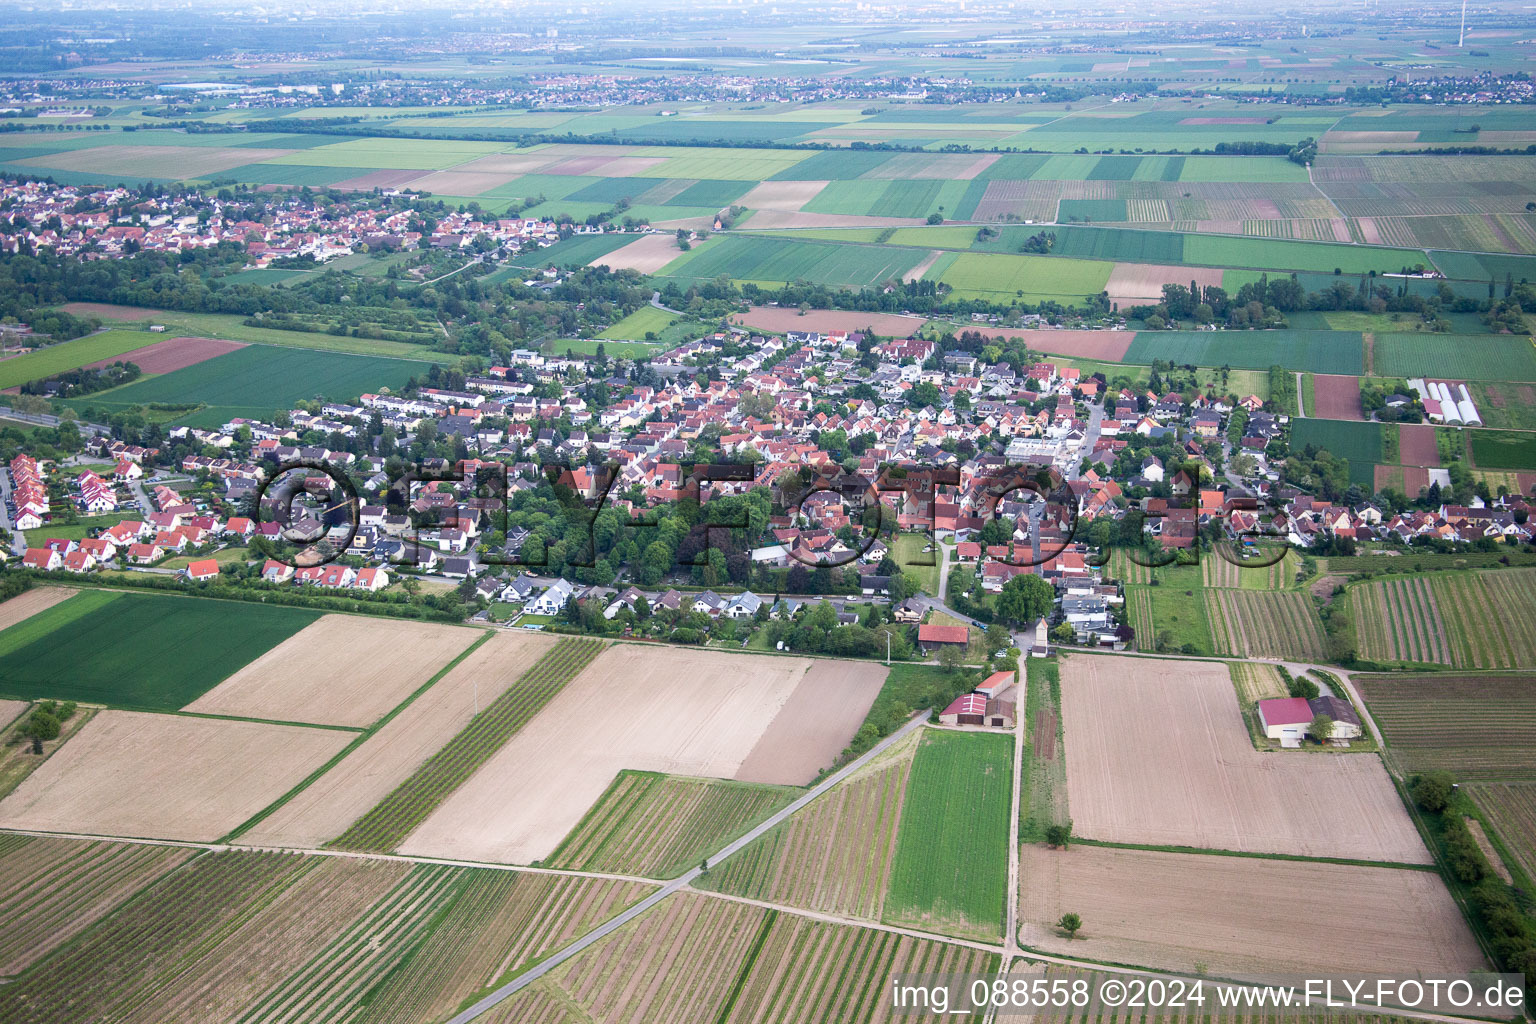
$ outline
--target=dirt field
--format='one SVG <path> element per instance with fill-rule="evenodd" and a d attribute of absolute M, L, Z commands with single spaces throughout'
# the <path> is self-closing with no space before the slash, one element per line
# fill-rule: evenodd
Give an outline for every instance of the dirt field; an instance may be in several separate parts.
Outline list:
<path fill-rule="evenodd" d="M 1179 284 L 1187 287 L 1192 279 L 1201 287 L 1221 285 L 1223 272 L 1219 270 L 1177 266 L 1125 263 L 1117 263 L 1104 287 L 1112 301 L 1133 304 L 1161 301 L 1163 284 Z"/>
<path fill-rule="evenodd" d="M 787 739 L 778 753 L 783 765 L 795 767 L 794 781 L 814 755 L 801 747 L 827 741 L 812 725 L 821 710 L 802 705 L 810 714 L 809 722 L 775 721 L 813 664 L 810 660 L 623 645 L 607 650 L 434 812 L 399 848 L 403 853 L 522 864 L 548 856 L 624 768 L 703 777 L 734 778 L 750 753 L 765 761 L 770 754 L 754 749 L 772 723 Z M 821 752 L 827 764 L 842 747 Z"/>
<path fill-rule="evenodd" d="M 1431 872 L 1302 862 L 1076 846 L 1064 851 L 1028 844 L 1021 850 L 1020 883 L 1021 944 L 1037 949 L 1105 961 L 1192 972 L 1202 966 L 1220 977 L 1313 971 L 1333 975 L 1447 976 L 1486 968 L 1471 933 L 1439 876 Z M 1068 910 L 1081 916 L 1084 928 L 1069 942 L 1053 925 Z M 1341 927 L 1322 927 L 1324 921 L 1337 922 Z"/>
<path fill-rule="evenodd" d="M 473 171 L 457 169 L 449 169 L 430 173 L 410 180 L 409 187 L 442 195 L 467 196 L 478 196 L 509 182 L 518 176 L 515 172 L 497 171 Z"/>
<path fill-rule="evenodd" d="M 67 599 L 77 593 L 73 589 L 61 587 L 35 587 L 0 603 L 0 630 L 6 629 L 46 609 Z"/>
<path fill-rule="evenodd" d="M 748 313 L 732 316 L 732 322 L 742 326 L 779 333 L 790 331 L 813 331 L 818 332 L 853 331 L 871 328 L 879 335 L 900 338 L 910 337 L 922 328 L 927 321 L 921 317 L 892 314 L 829 310 L 810 310 L 803 317 L 797 307 L 779 307 L 753 306 Z"/>
<path fill-rule="evenodd" d="M 655 273 L 682 255 L 675 237 L 664 234 L 651 234 L 644 236 L 592 261 L 589 265 L 605 265 L 614 270 L 631 269 L 647 274 Z"/>
<path fill-rule="evenodd" d="M 115 362 L 133 362 L 146 374 L 162 374 L 185 368 L 230 352 L 246 347 L 244 343 L 197 337 L 178 337 L 126 352 L 121 355 L 87 364 L 87 368 L 99 368 Z"/>
<path fill-rule="evenodd" d="M 353 737 L 347 732 L 234 721 L 109 710 L 100 712 L 0 804 L 0 825 L 10 828 L 188 840 L 212 840 L 229 831 L 279 797 L 341 749 Z"/>
<path fill-rule="evenodd" d="M 1024 340 L 1029 348 L 1047 353 L 1079 358 L 1116 362 L 1122 359 L 1135 337 L 1136 331 L 1045 330 L 984 328 L 979 331 L 991 339 L 999 337 Z"/>
<path fill-rule="evenodd" d="M 1431 858 L 1410 821 L 1377 756 L 1368 754 L 1256 751 L 1250 742 L 1225 664 L 1080 655 L 1064 659 L 1061 672 L 1069 803 L 1077 830 L 1086 838 L 1135 843 L 1349 858 L 1400 863 L 1429 863 Z"/>
<path fill-rule="evenodd" d="M 186 707 L 191 712 L 364 728 L 397 706 L 477 638 L 478 632 L 455 626 L 344 615 L 326 615 L 252 662 Z"/>
<path fill-rule="evenodd" d="M 240 839 L 251 845 L 314 848 L 339 835 L 404 780 L 418 765 L 466 726 L 475 713 L 478 681 L 478 707 L 484 708 L 553 645 L 552 638 L 530 633 L 498 633 L 327 773 Z"/>
<path fill-rule="evenodd" d="M 733 776 L 740 781 L 796 785 L 808 785 L 853 738 L 885 680 L 888 669 L 878 664 L 816 660 Z"/>
<path fill-rule="evenodd" d="M 111 320 L 145 320 L 176 315 L 160 309 L 91 302 L 71 302 L 58 307 L 64 311 L 81 317 L 95 317 Z"/>
<path fill-rule="evenodd" d="M 1354 376 L 1319 374 L 1314 374 L 1314 394 L 1316 409 L 1308 409 L 1308 414 L 1317 418 L 1359 421 L 1365 419 L 1360 397 L 1359 380 Z"/>
<path fill-rule="evenodd" d="M 831 182 L 823 180 L 804 181 L 766 181 L 752 188 L 738 203 L 750 210 L 768 210 L 798 212 Z"/>
<path fill-rule="evenodd" d="M 1405 466 L 1438 467 L 1440 463 L 1435 435 L 1435 428 L 1429 424 L 1402 424 L 1399 428 L 1399 462 Z M 1413 496 L 1417 492 L 1410 491 L 1408 495 Z"/>
<path fill-rule="evenodd" d="M 94 147 L 17 161 L 17 164 L 100 174 L 105 178 L 128 180 L 137 176 L 187 179 L 203 177 L 251 163 L 257 163 L 288 155 L 296 151 L 290 149 L 230 147 L 113 145 L 105 147 Z"/>

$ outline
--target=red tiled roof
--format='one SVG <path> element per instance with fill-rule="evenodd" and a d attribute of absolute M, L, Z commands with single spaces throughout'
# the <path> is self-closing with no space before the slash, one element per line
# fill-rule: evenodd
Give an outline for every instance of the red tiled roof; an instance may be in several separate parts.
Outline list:
<path fill-rule="evenodd" d="M 1265 699 L 1259 702 L 1259 708 L 1265 723 L 1269 726 L 1307 724 L 1315 717 L 1306 699 L 1299 697 Z"/>
<path fill-rule="evenodd" d="M 919 643 L 953 643 L 962 644 L 968 642 L 968 629 L 964 626 L 955 626 L 924 624 L 919 627 Z"/>

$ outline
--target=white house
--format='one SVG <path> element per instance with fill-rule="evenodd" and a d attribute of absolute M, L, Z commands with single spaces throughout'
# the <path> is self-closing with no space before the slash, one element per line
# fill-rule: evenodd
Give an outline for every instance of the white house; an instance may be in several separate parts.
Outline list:
<path fill-rule="evenodd" d="M 728 617 L 734 619 L 751 619 L 763 605 L 763 598 L 750 592 L 744 592 L 730 600 L 725 609 L 724 614 Z"/>
<path fill-rule="evenodd" d="M 563 579 L 558 579 L 536 598 L 525 605 L 525 612 L 538 615 L 554 615 L 561 611 L 574 593 L 574 585 Z"/>

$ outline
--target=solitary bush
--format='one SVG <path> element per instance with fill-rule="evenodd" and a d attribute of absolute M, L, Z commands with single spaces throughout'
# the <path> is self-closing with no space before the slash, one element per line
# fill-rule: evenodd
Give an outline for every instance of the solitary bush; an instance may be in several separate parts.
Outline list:
<path fill-rule="evenodd" d="M 1410 794 L 1415 802 L 1424 810 L 1436 814 L 1443 813 L 1450 803 L 1454 790 L 1454 780 L 1448 772 L 1436 771 L 1413 777 L 1410 784 Z"/>

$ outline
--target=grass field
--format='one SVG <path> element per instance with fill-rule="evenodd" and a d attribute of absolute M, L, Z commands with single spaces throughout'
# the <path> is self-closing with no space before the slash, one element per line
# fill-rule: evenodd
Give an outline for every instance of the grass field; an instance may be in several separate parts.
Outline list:
<path fill-rule="evenodd" d="M 1437 378 L 1503 381 L 1536 381 L 1536 349 L 1527 336 L 1493 335 L 1458 335 L 1419 333 L 1378 333 L 1375 338 L 1373 357 L 1375 374 L 1383 376 L 1414 377 L 1429 375 Z"/>
<path fill-rule="evenodd" d="M 14 387 L 101 360 L 114 358 L 126 352 L 152 344 L 164 337 L 143 332 L 120 330 L 108 330 L 90 336 L 43 347 L 32 352 L 0 361 L 0 388 Z"/>
<path fill-rule="evenodd" d="M 433 355 L 421 345 L 396 341 L 342 337 L 329 334 L 280 330 L 246 325 L 243 316 L 231 314 L 189 313 L 101 303 L 70 304 L 63 306 L 65 310 L 96 316 L 110 323 L 167 326 L 165 334 L 150 335 L 145 345 L 174 336 L 205 337 L 281 347 L 363 355 L 387 356 L 415 360 L 429 360 Z M 369 267 L 384 267 L 384 261 L 377 261 Z"/>
<path fill-rule="evenodd" d="M 1480 469 L 1512 469 L 1527 470 L 1536 469 L 1536 433 L 1492 430 L 1471 430 L 1470 434 L 1472 461 Z"/>
<path fill-rule="evenodd" d="M 1138 331 L 1126 355 L 1126 362 L 1148 364 L 1157 359 L 1206 367 L 1228 366 L 1252 370 L 1264 370 L 1275 364 L 1299 371 L 1358 375 L 1364 370 L 1361 334 L 1355 332 L 1341 331 L 1288 330 L 1284 331 L 1238 332 L 1234 331 L 1188 332 Z"/>
<path fill-rule="evenodd" d="M 577 639 L 563 639 L 431 757 L 405 781 L 331 844 L 344 849 L 387 851 L 393 849 L 450 794 L 546 704 L 568 682 L 605 648 L 604 643 Z"/>
<path fill-rule="evenodd" d="M 1171 565 L 1153 570 L 1159 586 L 1136 586 L 1127 588 L 1127 602 L 1130 607 L 1131 623 L 1137 634 L 1137 648 L 1144 651 L 1161 650 L 1190 654 L 1214 655 L 1212 635 L 1204 600 L 1200 566 L 1194 565 Z"/>
<path fill-rule="evenodd" d="M 924 736 L 918 749 L 908 784 L 883 920 L 945 934 L 994 940 L 1001 936 L 1006 898 L 1013 737 L 999 734 L 932 731 Z"/>
<path fill-rule="evenodd" d="M 319 618 L 319 613 L 300 608 L 235 603 L 177 596 L 86 590 L 0 633 L 0 694 L 27 699 L 51 698 L 104 703 L 113 707 L 168 711 L 180 708 L 241 667 Z"/>
<path fill-rule="evenodd" d="M 1006 302 L 1019 297 L 1034 303 L 1047 298 L 1066 301 L 1097 294 L 1104 289 L 1113 268 L 1109 263 L 1017 254 L 959 253 L 951 261 L 945 256 L 928 274 L 954 289 L 956 299 L 977 298 Z"/>
<path fill-rule="evenodd" d="M 597 336 L 603 339 L 638 341 L 646 339 L 648 333 L 659 335 L 679 319 L 675 314 L 649 305 L 639 308 Z"/>
<path fill-rule="evenodd" d="M 1042 841 L 1048 825 L 1065 823 L 1070 820 L 1060 703 L 1060 675 L 1058 661 L 1031 658 L 1027 660 L 1025 728 L 1028 746 L 1023 762 L 1024 777 L 1021 781 L 1020 841 Z"/>
<path fill-rule="evenodd" d="M 288 409 L 299 399 L 348 400 L 383 387 L 399 390 L 409 377 L 422 373 L 425 364 L 396 359 L 251 345 L 189 367 L 70 402 L 79 411 L 93 408 L 117 411 L 136 405 L 155 403 L 200 403 L 207 407 L 183 418 L 189 425 L 213 429 L 236 417 L 269 418 L 275 409 Z"/>
<path fill-rule="evenodd" d="M 578 826 L 546 861 L 547 866 L 665 878 L 676 876 L 789 802 L 795 795 L 793 788 L 664 775 L 657 772 L 623 772 Z"/>

